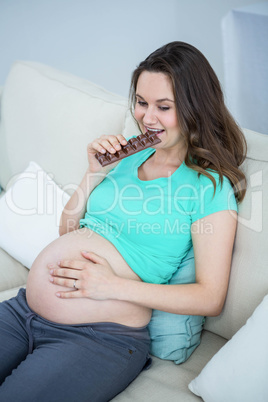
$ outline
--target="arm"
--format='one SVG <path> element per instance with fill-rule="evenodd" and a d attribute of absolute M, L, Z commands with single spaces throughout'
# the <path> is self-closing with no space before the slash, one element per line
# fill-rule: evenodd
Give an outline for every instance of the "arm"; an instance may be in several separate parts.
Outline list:
<path fill-rule="evenodd" d="M 118 162 L 115 163 L 103 168 L 99 163 L 95 157 L 95 152 L 100 152 L 105 153 L 107 151 L 114 153 L 121 148 L 120 144 L 125 145 L 128 141 L 121 135 L 116 136 L 103 136 L 88 145 L 87 151 L 89 166 L 80 184 L 75 191 L 66 205 L 61 215 L 59 231 L 60 236 L 64 234 L 79 228 L 79 221 L 85 214 L 87 201 L 91 193 L 98 184 L 100 184 L 110 170 L 114 168 Z"/>
<path fill-rule="evenodd" d="M 82 253 L 84 257 L 90 260 L 86 262 L 76 261 L 61 261 L 60 266 L 69 268 L 54 268 L 51 272 L 54 283 L 70 287 L 74 284 L 72 278 L 79 280 L 79 290 L 74 292 L 60 292 L 57 296 L 65 298 L 87 297 L 99 300 L 111 299 L 131 302 L 146 307 L 178 314 L 214 316 L 221 312 L 227 293 L 233 246 L 237 221 L 235 212 L 223 211 L 209 215 L 195 222 L 192 226 L 192 234 L 196 267 L 196 283 L 192 284 L 172 285 L 159 285 L 130 280 L 116 276 L 113 272 L 107 260 L 92 253 Z M 211 227 L 209 233 L 197 229 L 201 227 Z"/>
<path fill-rule="evenodd" d="M 66 205 L 62 213 L 60 221 L 59 231 L 59 235 L 61 236 L 71 231 L 75 230 L 79 228 L 79 222 L 81 218 L 85 215 L 86 210 L 86 206 L 88 198 L 95 187 L 103 180 L 105 175 L 100 175 L 92 174 L 88 168 L 80 184 L 75 191 Z"/>
<path fill-rule="evenodd" d="M 196 274 L 196 283 L 192 284 L 176 285 L 155 285 L 144 283 L 135 282 L 124 284 L 125 280 L 120 278 L 121 286 L 117 286 L 117 299 L 122 300 L 126 299 L 129 301 L 160 310 L 178 314 L 183 314 L 213 316 L 220 314 L 223 307 L 227 292 L 235 233 L 236 229 L 236 213 L 232 214 L 228 211 L 224 211 L 212 214 L 192 225 L 192 234 L 195 258 Z M 201 223 L 212 228 L 212 234 L 200 233 L 199 228 Z"/>

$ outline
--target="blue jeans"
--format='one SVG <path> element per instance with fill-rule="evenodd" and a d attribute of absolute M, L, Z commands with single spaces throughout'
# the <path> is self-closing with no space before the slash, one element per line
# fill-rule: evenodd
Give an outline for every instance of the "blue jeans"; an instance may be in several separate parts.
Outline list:
<path fill-rule="evenodd" d="M 130 382 L 134 380 L 143 369 L 150 366 L 150 359 L 148 354 L 150 342 L 147 327 L 141 328 L 134 328 L 112 323 L 98 323 L 78 325 L 62 325 L 45 320 L 32 311 L 27 304 L 24 289 L 21 289 L 16 297 L 0 304 L 0 400 L 11 402 L 47 401 L 52 402 L 74 402 L 78 401 L 105 402 L 110 400 L 127 387 Z"/>

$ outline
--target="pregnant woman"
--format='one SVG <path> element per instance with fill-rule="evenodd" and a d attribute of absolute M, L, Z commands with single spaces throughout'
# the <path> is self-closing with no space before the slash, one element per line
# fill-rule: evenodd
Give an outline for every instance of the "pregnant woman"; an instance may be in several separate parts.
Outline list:
<path fill-rule="evenodd" d="M 239 168 L 245 156 L 245 142 L 241 132 L 225 107 L 219 82 L 207 60 L 196 48 L 181 42 L 173 42 L 155 51 L 134 70 L 131 86 L 131 96 L 135 118 L 142 133 L 154 133 L 162 141 L 156 145 L 103 168 L 95 157 L 95 153 L 116 152 L 128 142 L 123 136 L 102 136 L 87 146 L 88 168 L 80 184 L 63 211 L 60 227 L 60 237 L 45 248 L 34 261 L 29 274 L 26 290 L 22 289 L 16 297 L 0 304 L 0 401 L 108 401 L 124 389 L 142 370 L 150 366 L 149 349 L 150 341 L 147 328 L 152 308 L 178 314 L 210 316 L 220 313 L 226 297 L 236 225 L 237 203 L 243 199 L 245 178 Z M 167 286 L 169 280 L 193 244 L 196 269 L 196 283 Z"/>

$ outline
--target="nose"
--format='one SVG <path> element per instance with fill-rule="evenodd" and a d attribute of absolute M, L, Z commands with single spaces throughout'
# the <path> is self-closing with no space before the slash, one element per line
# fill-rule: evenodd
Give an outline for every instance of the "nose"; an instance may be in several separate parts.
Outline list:
<path fill-rule="evenodd" d="M 143 123 L 146 125 L 150 126 L 157 123 L 158 121 L 157 116 L 156 116 L 154 108 L 148 107 L 144 113 L 143 119 Z"/>

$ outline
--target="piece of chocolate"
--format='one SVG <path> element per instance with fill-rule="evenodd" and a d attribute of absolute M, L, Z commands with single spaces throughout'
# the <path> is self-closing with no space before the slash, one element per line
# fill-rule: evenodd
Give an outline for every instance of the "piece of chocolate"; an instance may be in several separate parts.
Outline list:
<path fill-rule="evenodd" d="M 108 151 L 104 154 L 97 152 L 95 156 L 99 162 L 103 167 L 110 164 L 129 156 L 148 148 L 161 142 L 161 140 L 157 137 L 155 133 L 151 132 L 147 132 L 132 138 L 128 141 L 126 145 L 121 145 L 121 149 L 113 154 L 109 153 Z"/>

